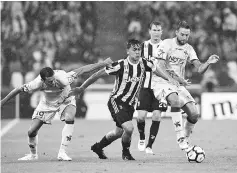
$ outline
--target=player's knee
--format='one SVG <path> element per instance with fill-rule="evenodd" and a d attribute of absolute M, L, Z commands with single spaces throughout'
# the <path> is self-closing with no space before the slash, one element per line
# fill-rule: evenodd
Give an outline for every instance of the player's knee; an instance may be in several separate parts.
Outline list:
<path fill-rule="evenodd" d="M 157 111 L 154 111 L 152 116 L 152 120 L 157 121 L 161 121 L 161 113 Z"/>
<path fill-rule="evenodd" d="M 65 113 L 65 122 L 74 122 L 74 118 L 75 116 L 73 114 Z"/>
<path fill-rule="evenodd" d="M 28 131 L 28 136 L 31 138 L 36 136 L 37 135 L 37 131 L 31 129 L 29 130 Z"/>
<path fill-rule="evenodd" d="M 187 121 L 193 124 L 195 124 L 197 122 L 200 115 L 197 113 L 195 114 L 191 114 L 191 115 L 187 117 Z"/>
<path fill-rule="evenodd" d="M 133 126 L 128 126 L 124 128 L 125 133 L 132 135 L 134 128 Z"/>
<path fill-rule="evenodd" d="M 140 122 L 145 122 L 145 116 L 137 116 L 137 121 Z"/>
<path fill-rule="evenodd" d="M 123 132 L 122 128 L 121 130 L 117 131 L 116 136 L 118 138 L 120 138 L 122 136 Z"/>
<path fill-rule="evenodd" d="M 173 107 L 180 108 L 180 104 L 179 99 L 175 99 L 170 102 L 171 107 Z"/>
<path fill-rule="evenodd" d="M 146 117 L 146 112 L 144 111 L 138 111 L 137 121 L 140 122 L 144 122 Z"/>

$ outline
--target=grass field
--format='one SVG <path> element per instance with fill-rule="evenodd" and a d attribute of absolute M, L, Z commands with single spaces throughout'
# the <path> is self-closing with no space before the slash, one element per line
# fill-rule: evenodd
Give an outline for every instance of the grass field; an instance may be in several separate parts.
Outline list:
<path fill-rule="evenodd" d="M 169 173 L 177 173 L 181 172 L 194 173 L 206 172 L 211 173 L 222 173 L 237 172 L 237 121 L 230 120 L 216 121 L 206 121 L 200 120 L 195 129 L 192 139 L 192 143 L 199 145 L 206 151 L 206 159 L 201 163 L 189 163 L 186 158 L 185 153 L 181 151 L 176 143 L 174 130 L 170 119 L 163 119 L 158 136 L 153 148 L 156 155 L 151 156 L 137 150 L 138 132 L 136 127 L 134 131 L 131 147 L 131 152 L 137 161 L 123 161 L 121 157 L 121 140 L 117 140 L 105 149 L 105 152 L 109 158 L 108 160 L 100 160 L 94 153 L 90 151 L 90 146 L 101 138 L 105 134 L 114 127 L 113 121 L 90 121 L 77 119 L 73 139 L 68 153 L 74 160 L 70 162 L 60 162 L 56 159 L 61 139 L 61 131 L 64 124 L 58 121 L 54 121 L 52 125 L 44 125 L 39 134 L 39 143 L 38 147 L 39 153 L 39 160 L 35 161 L 18 161 L 17 159 L 28 153 L 27 138 L 26 134 L 30 124 L 30 120 L 22 120 L 5 135 L 1 140 L 1 169 L 2 173 L 90 173 Z M 149 119 L 146 124 L 146 133 L 148 133 L 151 122 Z M 5 125 L 4 120 L 2 120 L 2 129 Z M 135 120 L 133 125 L 136 125 Z"/>

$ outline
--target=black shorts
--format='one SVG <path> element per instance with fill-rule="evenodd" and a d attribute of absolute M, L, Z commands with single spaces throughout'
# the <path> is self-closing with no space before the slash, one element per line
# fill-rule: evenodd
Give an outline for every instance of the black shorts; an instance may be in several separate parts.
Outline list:
<path fill-rule="evenodd" d="M 134 111 L 135 111 L 133 106 L 127 104 L 117 99 L 111 98 L 110 98 L 108 102 L 108 107 L 110 112 L 113 119 L 116 123 L 116 126 L 122 128 L 122 124 L 128 121 L 131 121 L 133 118 Z"/>
<path fill-rule="evenodd" d="M 139 99 L 138 97 L 138 102 L 136 110 L 144 110 L 148 112 L 153 112 L 155 110 L 159 110 L 164 111 L 160 109 L 159 101 L 155 98 L 154 94 L 152 89 L 148 88 L 143 88 L 140 90 Z"/>

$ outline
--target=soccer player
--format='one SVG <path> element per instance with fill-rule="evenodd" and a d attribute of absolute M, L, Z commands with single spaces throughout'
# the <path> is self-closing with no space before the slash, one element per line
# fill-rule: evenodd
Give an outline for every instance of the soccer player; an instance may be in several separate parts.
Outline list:
<path fill-rule="evenodd" d="M 70 142 L 71 141 L 74 127 L 74 119 L 76 111 L 76 102 L 74 96 L 68 96 L 69 92 L 71 89 L 70 85 L 78 76 L 83 74 L 92 72 L 97 71 L 102 68 L 111 63 L 113 61 L 109 58 L 104 61 L 100 63 L 92 64 L 76 69 L 67 73 L 63 70 L 53 70 L 48 67 L 43 68 L 40 72 L 39 76 L 32 81 L 18 88 L 13 89 L 1 102 L 1 107 L 9 100 L 14 97 L 18 94 L 22 92 L 29 92 L 39 90 L 43 90 L 44 94 L 33 114 L 32 119 L 31 125 L 28 131 L 28 144 L 30 149 L 30 153 L 23 157 L 17 160 L 34 160 L 38 159 L 37 149 L 38 141 L 38 132 L 43 124 L 50 124 L 56 113 L 58 112 L 62 121 L 65 121 L 65 125 L 62 131 L 62 138 L 60 147 L 58 155 L 58 160 L 70 161 L 72 160 L 66 153 L 66 151 Z"/>
<path fill-rule="evenodd" d="M 138 143 L 138 150 L 140 151 L 144 151 L 144 149 L 147 154 L 153 154 L 152 147 L 153 144 L 157 135 L 159 129 L 161 118 L 161 111 L 165 111 L 167 110 L 167 106 L 166 102 L 160 102 L 155 98 L 152 88 L 151 90 L 152 72 L 147 70 L 144 83 L 139 95 L 139 98 L 138 103 L 136 109 L 138 113 L 137 122 L 137 126 L 140 136 Z M 147 60 L 151 60 L 154 58 L 153 57 L 157 56 L 157 52 L 160 42 L 161 44 L 162 27 L 160 22 L 151 22 L 149 26 L 149 31 L 150 39 L 142 43 L 142 48 L 141 55 Z M 148 112 L 152 112 L 152 123 L 150 129 L 150 133 L 147 145 L 144 143 L 146 143 L 145 138 L 145 119 L 147 115 Z"/>
<path fill-rule="evenodd" d="M 176 37 L 169 39 L 163 40 L 158 49 L 158 60 L 157 60 L 161 67 L 167 67 L 171 75 L 179 76 L 184 79 L 185 69 L 186 63 L 188 62 L 194 65 L 198 72 L 202 74 L 206 71 L 211 64 L 218 62 L 219 58 L 217 55 L 211 55 L 205 63 L 201 63 L 198 58 L 195 51 L 191 45 L 187 43 L 190 35 L 191 29 L 187 22 L 181 21 L 178 26 L 176 32 Z M 155 97 L 159 99 L 161 94 L 167 98 L 169 97 L 171 93 L 178 93 L 180 101 L 180 106 L 178 107 L 171 105 L 171 113 L 174 108 L 176 112 L 179 112 L 175 119 L 173 119 L 174 126 L 177 133 L 177 138 L 183 141 L 183 149 L 186 149 L 188 143 L 188 139 L 195 125 L 198 120 L 199 114 L 198 110 L 195 104 L 195 101 L 191 95 L 185 87 L 186 86 L 173 87 L 170 85 L 168 85 L 166 81 L 159 77 L 155 77 L 157 78 L 153 78 L 153 85 Z M 180 130 L 183 129 L 182 116 L 180 112 L 181 107 L 187 115 L 187 120 L 184 124 L 184 131 Z"/>
<path fill-rule="evenodd" d="M 154 66 L 152 62 L 141 58 L 141 46 L 139 41 L 132 39 L 127 42 L 127 51 L 128 57 L 124 59 L 117 61 L 96 73 L 89 78 L 79 87 L 72 90 L 70 94 L 75 95 L 79 94 L 87 88 L 91 84 L 104 75 L 115 75 L 115 85 L 108 102 L 108 107 L 112 117 L 116 124 L 116 128 L 105 135 L 99 142 L 92 145 L 91 150 L 97 154 L 100 159 L 107 159 L 107 157 L 104 153 L 103 149 L 119 138 L 122 138 L 122 158 L 125 160 L 135 160 L 130 153 L 130 147 L 132 134 L 134 128 L 132 122 L 134 110 L 139 92 L 143 84 L 146 71 L 158 70 L 158 67 Z M 171 82 L 176 83 L 171 77 L 170 80 Z"/>

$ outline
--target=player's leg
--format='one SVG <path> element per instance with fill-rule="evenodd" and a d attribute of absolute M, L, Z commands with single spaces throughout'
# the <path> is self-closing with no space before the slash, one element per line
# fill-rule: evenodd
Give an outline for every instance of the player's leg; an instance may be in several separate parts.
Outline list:
<path fill-rule="evenodd" d="M 176 133 L 177 141 L 179 145 L 179 147 L 183 150 L 187 149 L 188 148 L 188 144 L 185 140 L 184 132 L 183 127 L 183 122 L 182 115 L 180 111 L 180 101 L 178 96 L 177 93 L 171 93 L 171 94 L 167 96 L 167 100 L 171 107 L 171 115 L 174 127 Z"/>
<path fill-rule="evenodd" d="M 144 151 L 146 146 L 145 141 L 145 121 L 148 111 L 150 111 L 152 102 L 151 98 L 151 94 L 149 89 L 147 88 L 142 88 L 139 95 L 139 99 L 138 104 L 136 109 L 137 109 L 138 116 L 137 117 L 137 126 L 139 134 L 138 149 L 140 151 Z"/>
<path fill-rule="evenodd" d="M 180 89 L 179 93 L 181 102 L 181 106 L 183 110 L 187 115 L 187 118 L 184 123 L 184 132 L 186 139 L 188 139 L 193 130 L 194 127 L 196 123 L 197 122 L 200 115 L 194 99 L 191 95 L 187 90 L 185 87 L 180 87 Z"/>
<path fill-rule="evenodd" d="M 36 118 L 32 120 L 30 127 L 28 131 L 28 143 L 30 150 L 30 154 L 27 154 L 27 155 L 23 157 L 18 159 L 19 160 L 34 160 L 38 159 L 37 147 L 38 143 L 38 131 L 41 127 L 43 125 L 43 121 L 39 119 Z"/>
<path fill-rule="evenodd" d="M 189 137 L 193 130 L 195 125 L 197 122 L 200 115 L 198 110 L 197 107 L 194 102 L 190 102 L 186 104 L 182 107 L 183 111 L 187 114 L 187 118 L 185 122 L 184 123 L 184 133 L 187 138 L 189 138 Z"/>
<path fill-rule="evenodd" d="M 101 142 L 95 143 L 95 144 L 91 146 L 91 150 L 96 153 L 99 157 L 101 159 L 107 159 L 107 157 L 104 153 L 103 148 L 107 147 L 109 145 L 114 141 L 121 137 L 123 133 L 123 129 L 120 127 L 116 127 L 115 129 L 107 133 L 100 141 Z"/>
<path fill-rule="evenodd" d="M 74 129 L 74 120 L 76 112 L 76 107 L 74 105 L 70 104 L 68 105 L 67 105 L 63 111 L 61 116 L 65 118 L 65 123 L 64 127 L 62 131 L 62 136 L 61 143 L 58 155 L 58 160 L 62 160 L 69 161 L 73 160 L 71 158 L 67 156 L 66 152 L 69 144 L 70 144 L 72 137 Z"/>
<path fill-rule="evenodd" d="M 158 133 L 161 119 L 161 112 L 165 112 L 167 109 L 167 101 L 166 101 L 163 93 L 160 93 L 159 99 L 160 100 L 156 99 L 152 89 L 152 108 L 153 112 L 152 117 L 152 123 L 150 129 L 150 133 L 148 143 L 146 147 L 145 153 L 146 152 L 148 154 L 154 154 L 152 150 L 152 146 L 155 140 Z"/>
<path fill-rule="evenodd" d="M 135 160 L 130 153 L 130 148 L 132 135 L 134 128 L 131 120 L 125 122 L 121 125 L 124 131 L 123 135 L 122 136 L 122 148 L 123 148 L 122 152 L 122 156 L 123 160 Z"/>
<path fill-rule="evenodd" d="M 145 145 L 146 147 L 145 142 L 145 119 L 147 115 L 147 111 L 143 110 L 137 110 L 138 115 L 137 118 L 137 126 L 139 134 L 138 149 L 140 151 L 144 151 L 145 149 Z"/>
<path fill-rule="evenodd" d="M 152 146 L 155 140 L 158 133 L 161 119 L 161 111 L 159 110 L 154 110 L 153 112 L 152 119 L 152 123 L 150 128 L 150 132 L 149 136 L 148 143 L 146 146 L 145 152 L 148 154 L 154 154 L 152 150 Z"/>

